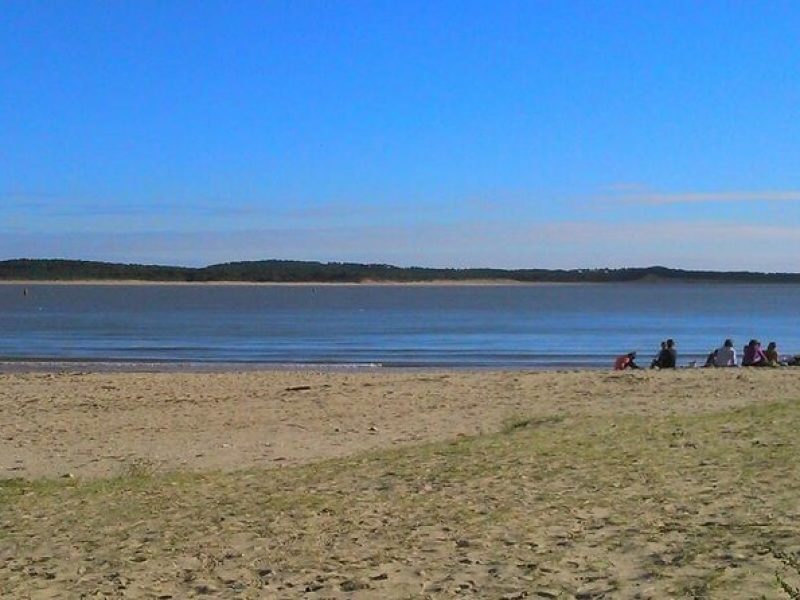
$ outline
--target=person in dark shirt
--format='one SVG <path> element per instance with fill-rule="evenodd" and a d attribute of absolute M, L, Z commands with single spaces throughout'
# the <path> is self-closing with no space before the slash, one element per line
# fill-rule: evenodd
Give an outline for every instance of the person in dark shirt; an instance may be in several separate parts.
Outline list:
<path fill-rule="evenodd" d="M 673 339 L 668 339 L 655 362 L 657 367 L 662 368 L 675 368 L 677 360 L 677 352 L 675 348 L 675 343 Z"/>
<path fill-rule="evenodd" d="M 652 359 L 650 366 L 651 369 L 658 368 L 660 367 L 661 354 L 665 351 L 666 347 L 666 341 L 662 341 L 660 344 L 660 349 L 656 356 Z"/>

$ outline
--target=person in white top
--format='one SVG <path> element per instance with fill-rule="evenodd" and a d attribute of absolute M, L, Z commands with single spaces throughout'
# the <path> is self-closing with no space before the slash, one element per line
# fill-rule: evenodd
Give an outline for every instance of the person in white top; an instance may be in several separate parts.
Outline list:
<path fill-rule="evenodd" d="M 715 367 L 731 367 L 736 366 L 736 353 L 731 339 L 726 339 L 722 347 L 719 348 L 715 353 L 713 362 Z"/>

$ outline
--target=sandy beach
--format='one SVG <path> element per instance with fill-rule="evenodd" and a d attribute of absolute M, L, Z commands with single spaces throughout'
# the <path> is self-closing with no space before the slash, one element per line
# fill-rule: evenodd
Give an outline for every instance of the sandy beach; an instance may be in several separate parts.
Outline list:
<path fill-rule="evenodd" d="M 147 373 L 9 373 L 0 376 L 0 591 L 2 597 L 247 598 L 781 598 L 775 572 L 794 583 L 798 575 L 777 557 L 800 550 L 796 431 L 800 422 L 800 368 L 622 372 L 439 372 L 435 371 Z"/>

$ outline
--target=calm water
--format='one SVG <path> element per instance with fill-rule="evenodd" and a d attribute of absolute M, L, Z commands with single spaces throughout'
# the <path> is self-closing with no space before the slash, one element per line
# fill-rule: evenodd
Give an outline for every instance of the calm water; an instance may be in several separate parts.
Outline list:
<path fill-rule="evenodd" d="M 630 284 L 555 286 L 197 286 L 13 285 L 0 285 L 0 360 L 228 363 L 263 363 L 275 365 L 348 365 L 490 367 L 608 367 L 614 355 L 638 349 L 640 363 L 648 364 L 662 339 L 673 337 L 678 342 L 679 364 L 701 359 L 726 337 L 732 337 L 738 349 L 753 336 L 765 343 L 774 339 L 783 354 L 800 352 L 800 336 L 796 316 L 800 301 L 800 285 Z"/>

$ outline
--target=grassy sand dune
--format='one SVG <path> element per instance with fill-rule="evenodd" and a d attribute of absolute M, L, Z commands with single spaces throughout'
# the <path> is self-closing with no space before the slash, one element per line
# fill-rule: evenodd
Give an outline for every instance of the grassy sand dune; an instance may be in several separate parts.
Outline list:
<path fill-rule="evenodd" d="M 617 389 L 616 405 L 563 411 L 508 411 L 492 431 L 366 450 L 282 468 L 251 467 L 241 470 L 165 470 L 143 458 L 114 477 L 77 479 L 8 479 L 0 483 L 0 593 L 3 597 L 248 598 L 781 598 L 776 572 L 796 583 L 794 574 L 774 554 L 800 552 L 798 445 L 800 378 L 792 371 L 750 373 L 532 374 L 526 390 L 551 387 L 572 377 L 599 390 Z M 651 386 L 663 390 L 695 390 L 695 395 L 662 410 L 642 410 Z M 730 402 L 727 386 L 748 389 L 750 384 L 785 397 Z M 698 394 L 722 394 L 718 403 L 701 403 Z M 519 383 L 520 373 L 496 376 Z M 380 385 L 380 376 L 369 376 L 368 382 Z"/>

